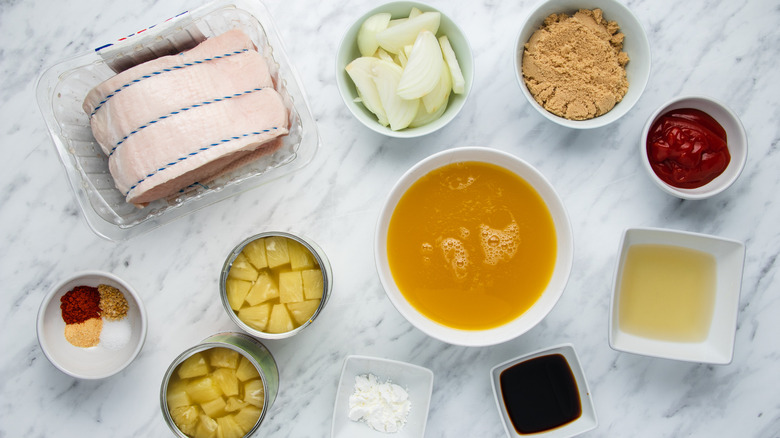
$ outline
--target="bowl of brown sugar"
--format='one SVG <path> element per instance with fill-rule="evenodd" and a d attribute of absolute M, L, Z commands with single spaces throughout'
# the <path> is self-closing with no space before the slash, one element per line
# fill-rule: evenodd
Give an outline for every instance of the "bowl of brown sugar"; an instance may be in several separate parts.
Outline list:
<path fill-rule="evenodd" d="M 586 129 L 602 127 L 617 120 L 629 111 L 639 99 L 648 81 L 651 61 L 649 43 L 643 27 L 637 18 L 626 6 L 615 0 L 546 0 L 537 5 L 526 18 L 517 37 L 514 54 L 515 73 L 521 89 L 532 106 L 551 121 L 570 128 Z"/>
<path fill-rule="evenodd" d="M 37 337 L 43 353 L 54 366 L 70 376 L 82 379 L 102 379 L 118 373 L 129 365 L 139 353 L 145 341 L 147 326 L 145 309 L 139 295 L 127 282 L 108 272 L 96 271 L 85 271 L 74 274 L 54 285 L 45 296 L 38 313 L 37 326 Z"/>

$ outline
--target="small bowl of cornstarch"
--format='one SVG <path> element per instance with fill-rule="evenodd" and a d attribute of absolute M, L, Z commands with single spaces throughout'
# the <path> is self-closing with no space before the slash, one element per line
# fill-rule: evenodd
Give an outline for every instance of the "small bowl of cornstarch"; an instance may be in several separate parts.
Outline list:
<path fill-rule="evenodd" d="M 335 438 L 362 437 L 385 437 L 389 434 L 399 438 L 424 436 L 433 384 L 433 372 L 424 367 L 396 360 L 354 355 L 350 355 L 344 361 L 334 408 L 331 436 Z"/>
<path fill-rule="evenodd" d="M 42 350 L 49 361 L 59 370 L 73 377 L 83 379 L 102 379 L 118 373 L 129 365 L 139 353 L 144 343 L 147 329 L 146 314 L 141 298 L 129 283 L 110 273 L 99 271 L 85 271 L 71 275 L 51 287 L 39 309 L 37 323 L 37 337 Z"/>

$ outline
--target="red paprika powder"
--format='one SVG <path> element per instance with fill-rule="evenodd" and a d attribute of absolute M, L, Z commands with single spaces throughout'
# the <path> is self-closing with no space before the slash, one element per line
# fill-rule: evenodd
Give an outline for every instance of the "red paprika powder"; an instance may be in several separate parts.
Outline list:
<path fill-rule="evenodd" d="M 91 318 L 100 318 L 100 310 L 99 306 L 100 300 L 100 294 L 97 288 L 86 286 L 77 286 L 72 290 L 67 292 L 61 299 L 61 303 L 62 317 L 66 324 L 74 324 L 81 323 Z"/>

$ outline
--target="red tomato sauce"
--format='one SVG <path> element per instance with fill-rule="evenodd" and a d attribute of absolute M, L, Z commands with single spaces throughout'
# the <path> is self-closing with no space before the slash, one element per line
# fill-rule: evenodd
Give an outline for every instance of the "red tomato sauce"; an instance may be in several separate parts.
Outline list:
<path fill-rule="evenodd" d="M 678 188 L 697 188 L 709 183 L 724 171 L 730 162 L 730 155 L 727 145 L 727 138 L 725 130 L 716 120 L 706 113 L 697 109 L 683 108 L 666 112 L 653 123 L 646 139 L 647 153 L 651 166 L 657 176 L 667 183 Z"/>

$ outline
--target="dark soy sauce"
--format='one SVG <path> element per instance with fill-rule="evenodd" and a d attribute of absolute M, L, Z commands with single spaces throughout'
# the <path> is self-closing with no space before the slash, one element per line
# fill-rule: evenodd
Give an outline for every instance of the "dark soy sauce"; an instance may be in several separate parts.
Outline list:
<path fill-rule="evenodd" d="M 580 417 L 582 412 L 577 384 L 567 360 L 560 354 L 552 354 L 534 358 L 515 365 L 503 371 L 500 375 L 500 387 L 509 418 L 518 433 L 527 434 L 549 430 L 566 424 Z"/>

